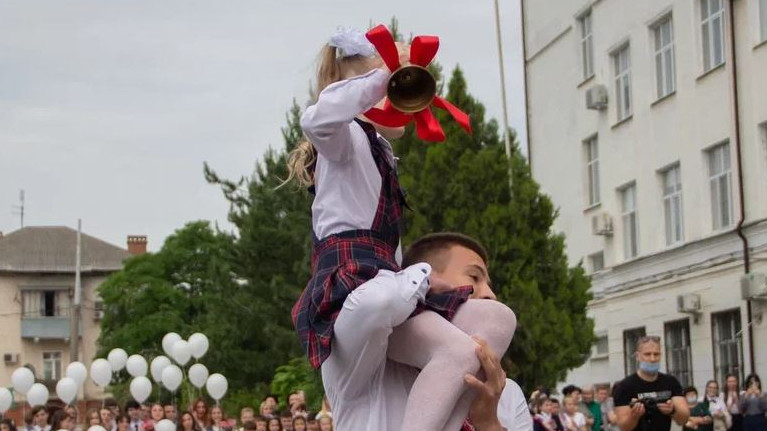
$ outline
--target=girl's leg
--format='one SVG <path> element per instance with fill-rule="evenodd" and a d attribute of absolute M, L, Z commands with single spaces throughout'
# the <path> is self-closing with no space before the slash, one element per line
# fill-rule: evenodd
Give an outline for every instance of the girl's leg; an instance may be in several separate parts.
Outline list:
<path fill-rule="evenodd" d="M 469 373 L 476 374 L 480 366 L 475 352 L 476 344 L 467 333 L 434 312 L 426 311 L 408 320 L 395 329 L 389 339 L 388 357 L 393 360 L 422 369 L 410 392 L 402 426 L 402 431 L 435 431 L 459 429 L 468 412 L 473 393 L 463 396 L 467 389 L 464 384 L 464 376 Z M 477 327 L 491 329 L 479 332 L 495 351 L 505 351 L 512 337 L 516 324 L 515 316 L 507 306 L 494 301 L 470 300 L 460 307 L 459 312 L 470 304 L 466 313 L 486 323 Z"/>

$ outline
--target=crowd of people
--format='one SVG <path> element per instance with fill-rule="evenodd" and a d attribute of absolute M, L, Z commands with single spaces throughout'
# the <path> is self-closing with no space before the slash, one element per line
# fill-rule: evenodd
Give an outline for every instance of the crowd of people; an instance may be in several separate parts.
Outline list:
<path fill-rule="evenodd" d="M 9 419 L 0 420 L 0 431 L 86 431 L 94 426 L 101 426 L 107 431 L 154 431 L 157 423 L 164 419 L 172 421 L 176 426 L 176 431 L 333 431 L 332 411 L 325 400 L 319 412 L 307 412 L 303 391 L 297 391 L 289 395 L 286 408 L 280 411 L 278 397 L 274 395 L 267 395 L 258 407 L 258 415 L 253 407 L 245 407 L 241 409 L 239 418 L 229 418 L 220 406 L 208 404 L 204 399 L 197 399 L 187 409 L 182 410 L 172 403 L 140 403 L 131 400 L 122 407 L 113 399 L 106 400 L 100 409 L 88 409 L 82 417 L 76 407 L 70 405 L 63 408 L 56 408 L 37 406 L 27 412 L 24 426 L 18 426 Z"/>
<path fill-rule="evenodd" d="M 745 380 L 742 391 L 737 375 L 729 374 L 721 388 L 717 380 L 709 380 L 700 393 L 694 385 L 683 389 L 684 398 L 690 414 L 682 428 L 686 431 L 767 431 L 762 421 L 749 419 L 763 419 L 767 411 L 767 393 L 763 392 L 759 376 L 755 374 L 749 375 Z M 612 387 L 603 385 L 579 387 L 572 385 L 564 386 L 560 398 L 544 390 L 534 391 L 529 400 L 530 411 L 533 416 L 533 431 L 620 431 L 619 422 L 615 410 L 616 404 L 612 394 L 617 383 Z M 663 398 L 653 402 L 666 402 Z"/>

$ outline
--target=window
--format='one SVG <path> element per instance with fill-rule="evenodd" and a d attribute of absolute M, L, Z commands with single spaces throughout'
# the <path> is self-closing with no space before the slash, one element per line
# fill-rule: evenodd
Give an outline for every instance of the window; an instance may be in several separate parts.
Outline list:
<path fill-rule="evenodd" d="M 672 93 L 675 91 L 675 66 L 674 37 L 671 17 L 669 16 L 656 25 L 653 30 L 654 34 L 654 44 L 656 75 L 657 96 L 659 99 Z"/>
<path fill-rule="evenodd" d="M 43 352 L 43 380 L 54 381 L 58 380 L 61 376 L 61 352 Z"/>
<path fill-rule="evenodd" d="M 592 273 L 600 271 L 604 268 L 604 252 L 599 252 L 594 254 L 593 254 L 588 257 L 590 267 Z"/>
<path fill-rule="evenodd" d="M 600 203 L 600 188 L 599 165 L 599 160 L 598 141 L 596 136 L 585 141 L 587 160 L 588 186 L 589 207 Z"/>
<path fill-rule="evenodd" d="M 624 254 L 624 259 L 629 259 L 638 256 L 638 225 L 636 203 L 636 185 L 631 185 L 621 190 L 622 214 L 623 232 Z"/>
<path fill-rule="evenodd" d="M 734 374 L 739 377 L 739 381 L 743 379 L 743 359 L 741 329 L 741 318 L 739 309 L 712 314 L 712 334 L 714 358 L 714 377 L 719 381 L 724 382 L 727 374 Z"/>
<path fill-rule="evenodd" d="M 69 292 L 66 290 L 31 290 L 22 292 L 23 308 L 23 313 L 22 317 L 27 318 L 56 317 L 67 317 L 69 314 Z"/>
<path fill-rule="evenodd" d="M 759 0 L 759 12 L 760 34 L 760 41 L 767 41 L 767 0 Z"/>
<path fill-rule="evenodd" d="M 604 356 L 609 354 L 609 349 L 608 338 L 607 334 L 603 334 L 598 336 L 596 341 L 595 346 L 594 352 L 596 356 Z"/>
<path fill-rule="evenodd" d="M 623 335 L 624 341 L 624 361 L 625 375 L 628 376 L 634 374 L 637 369 L 637 362 L 635 354 L 636 352 L 636 345 L 639 339 L 646 336 L 645 327 L 633 329 L 624 331 Z"/>
<path fill-rule="evenodd" d="M 663 195 L 665 223 L 666 243 L 668 245 L 676 244 L 683 240 L 683 219 L 682 198 L 680 168 L 678 165 L 668 169 L 662 173 L 663 179 Z"/>
<path fill-rule="evenodd" d="M 703 59 L 704 71 L 708 71 L 724 63 L 724 7 L 723 0 L 700 0 L 701 14 L 701 28 Z"/>
<path fill-rule="evenodd" d="M 711 198 L 712 224 L 713 230 L 718 230 L 729 227 L 733 221 L 732 195 L 731 188 L 731 173 L 730 150 L 729 143 L 725 143 L 717 146 L 708 151 L 708 159 L 709 181 Z"/>
<path fill-rule="evenodd" d="M 582 64 L 583 78 L 584 80 L 594 75 L 593 64 L 594 64 L 593 57 L 593 45 L 592 22 L 592 15 L 590 10 L 579 18 L 579 23 L 581 31 L 581 46 Z"/>
<path fill-rule="evenodd" d="M 629 51 L 629 44 L 618 50 L 612 55 L 615 80 L 616 103 L 617 109 L 617 120 L 621 121 L 631 116 L 631 92 L 630 81 L 631 77 Z"/>
<path fill-rule="evenodd" d="M 689 319 L 679 321 L 671 322 L 665 324 L 665 344 L 667 373 L 677 378 L 683 387 L 693 386 L 691 352 Z"/>

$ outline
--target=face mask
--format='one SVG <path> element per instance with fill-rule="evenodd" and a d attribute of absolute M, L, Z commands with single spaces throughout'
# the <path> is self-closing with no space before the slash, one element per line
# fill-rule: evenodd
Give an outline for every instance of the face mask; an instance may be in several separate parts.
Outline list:
<path fill-rule="evenodd" d="M 639 368 L 643 371 L 649 374 L 656 374 L 659 372 L 660 368 L 660 363 L 658 362 L 639 362 Z"/>
<path fill-rule="evenodd" d="M 693 404 L 697 403 L 697 398 L 694 396 L 689 396 L 691 397 L 687 397 L 687 400 L 688 404 Z"/>

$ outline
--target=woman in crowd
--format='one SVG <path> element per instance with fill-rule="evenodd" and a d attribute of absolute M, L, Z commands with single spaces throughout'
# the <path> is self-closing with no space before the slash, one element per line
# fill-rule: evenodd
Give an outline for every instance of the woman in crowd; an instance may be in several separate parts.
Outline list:
<path fill-rule="evenodd" d="M 177 427 L 177 431 L 202 431 L 194 417 L 192 413 L 188 411 L 184 411 L 181 415 L 178 420 Z"/>
<path fill-rule="evenodd" d="M 272 417 L 268 420 L 267 429 L 269 431 L 283 431 L 282 425 L 280 419 L 277 417 Z"/>
<path fill-rule="evenodd" d="M 49 431 L 52 429 L 48 423 L 49 416 L 47 411 L 44 406 L 35 406 L 29 411 L 27 419 L 28 427 L 28 431 Z"/>
<path fill-rule="evenodd" d="M 307 422 L 305 417 L 301 416 L 296 416 L 292 421 L 292 425 L 293 431 L 306 431 L 307 427 Z"/>
<path fill-rule="evenodd" d="M 11 419 L 6 418 L 1 420 L 0 421 L 0 431 L 16 431 L 16 429 L 15 425 Z"/>
<path fill-rule="evenodd" d="M 200 428 L 204 430 L 210 426 L 210 422 L 207 404 L 202 398 L 198 398 L 193 404 L 192 413 Z"/>
<path fill-rule="evenodd" d="M 268 418 L 276 417 L 274 413 L 275 409 L 271 404 L 266 401 L 265 401 L 260 404 L 259 413 L 260 416 Z"/>
<path fill-rule="evenodd" d="M 144 423 L 143 427 L 145 431 L 150 431 L 154 430 L 155 426 L 160 420 L 164 419 L 164 411 L 163 406 L 159 403 L 153 403 L 150 408 L 150 416 L 149 420 Z"/>
<path fill-rule="evenodd" d="M 723 396 L 719 391 L 719 386 L 717 380 L 711 380 L 706 383 L 706 388 L 703 400 L 708 403 L 709 409 L 713 419 L 713 427 L 714 431 L 726 431 L 732 424 L 732 418 L 727 409 Z"/>
<path fill-rule="evenodd" d="M 71 416 L 64 409 L 60 409 L 54 413 L 51 419 L 51 429 L 55 431 L 71 431 L 74 427 L 74 422 Z"/>
<path fill-rule="evenodd" d="M 225 419 L 223 410 L 220 406 L 216 405 L 210 409 L 210 420 L 209 425 L 206 429 L 206 431 L 232 431 L 232 427 L 230 423 Z"/>
<path fill-rule="evenodd" d="M 767 412 L 767 395 L 762 390 L 761 381 L 758 375 L 752 374 L 747 377 L 744 385 L 746 390 L 741 396 L 739 403 L 739 408 L 743 416 L 742 423 L 743 431 L 763 431 L 767 430 L 767 417 L 764 416 Z"/>
<path fill-rule="evenodd" d="M 725 384 L 723 399 L 727 408 L 727 411 L 730 413 L 732 420 L 731 426 L 728 431 L 742 431 L 742 415 L 739 407 L 740 391 L 738 377 L 734 374 L 727 374 Z"/>
<path fill-rule="evenodd" d="M 130 428 L 130 421 L 131 423 L 130 417 L 126 414 L 122 413 L 117 416 L 115 420 L 117 428 L 117 430 L 115 431 L 131 431 Z"/>
<path fill-rule="evenodd" d="M 333 421 L 331 417 L 326 415 L 325 416 L 321 416 L 318 420 L 320 431 L 333 431 Z"/>
<path fill-rule="evenodd" d="M 574 396 L 569 396 L 564 398 L 564 413 L 559 416 L 566 431 L 587 431 L 586 419 L 583 413 L 578 411 L 578 403 Z"/>
<path fill-rule="evenodd" d="M 98 409 L 92 409 L 88 409 L 86 413 L 84 423 L 82 428 L 86 430 L 93 426 L 101 425 L 101 420 Z"/>

